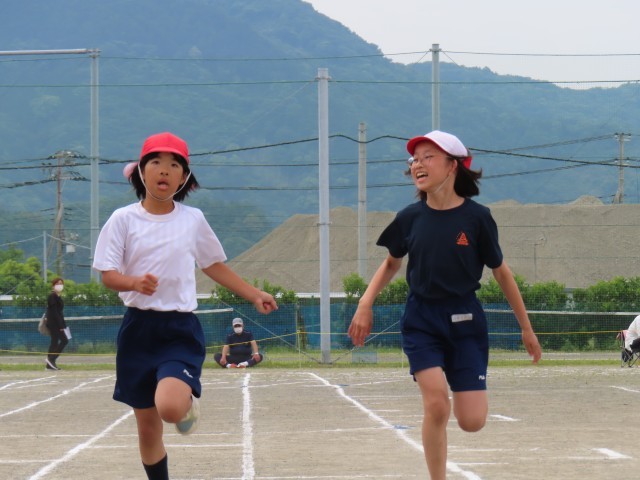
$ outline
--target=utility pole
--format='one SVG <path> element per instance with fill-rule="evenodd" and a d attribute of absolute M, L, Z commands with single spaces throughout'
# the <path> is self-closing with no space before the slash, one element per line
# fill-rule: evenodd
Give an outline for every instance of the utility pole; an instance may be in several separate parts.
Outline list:
<path fill-rule="evenodd" d="M 618 140 L 619 144 L 619 151 L 618 168 L 619 172 L 618 181 L 618 188 L 613 200 L 612 204 L 622 204 L 624 200 L 624 142 L 630 140 L 631 134 L 619 133 L 615 133 L 614 136 Z"/>
<path fill-rule="evenodd" d="M 366 173 L 366 124 L 361 122 L 359 125 L 358 136 L 359 154 L 358 183 L 358 234 L 357 232 L 358 241 L 357 258 L 358 274 L 365 280 L 367 276 L 367 261 L 368 257 L 367 246 L 367 194 L 366 190 L 367 186 Z"/>
<path fill-rule="evenodd" d="M 440 75 L 439 58 L 439 53 L 441 50 L 438 44 L 432 44 L 431 52 L 432 56 L 432 130 L 440 130 Z"/>
<path fill-rule="evenodd" d="M 331 336 L 330 305 L 330 250 L 329 246 L 330 236 L 329 167 L 329 143 L 328 139 L 329 123 L 329 97 L 328 86 L 330 78 L 327 68 L 318 68 L 318 74 L 316 79 L 318 83 L 318 127 L 319 149 L 318 153 L 319 161 L 319 224 L 320 274 L 320 321 L 321 337 L 320 341 L 322 357 L 322 363 L 330 364 Z"/>
<path fill-rule="evenodd" d="M 65 239 L 65 235 L 63 226 L 64 212 L 64 207 L 62 198 L 63 184 L 64 180 L 82 177 L 78 173 L 65 168 L 76 164 L 73 159 L 82 156 L 78 153 L 70 150 L 62 150 L 47 158 L 57 161 L 54 165 L 49 165 L 49 178 L 56 180 L 56 205 L 54 226 L 52 234 L 56 247 L 56 258 L 55 265 L 56 273 L 62 276 L 64 267 L 63 262 L 63 244 Z M 50 242 L 47 256 L 50 258 L 54 242 Z"/>

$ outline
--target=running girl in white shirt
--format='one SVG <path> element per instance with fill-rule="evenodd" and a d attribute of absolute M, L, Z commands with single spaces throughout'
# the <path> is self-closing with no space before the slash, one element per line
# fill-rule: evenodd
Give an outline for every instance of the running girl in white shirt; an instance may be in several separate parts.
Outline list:
<path fill-rule="evenodd" d="M 221 244 L 200 210 L 180 203 L 199 184 L 190 170 L 188 147 L 185 141 L 171 133 L 165 132 L 150 136 L 144 142 L 139 161 L 127 165 L 123 171 L 141 201 L 116 210 L 104 225 L 97 242 L 93 267 L 102 273 L 102 281 L 108 288 L 118 291 L 127 309 L 117 338 L 116 381 L 113 398 L 133 407 L 137 423 L 141 459 L 149 480 L 169 479 L 167 455 L 163 441 L 163 421 L 176 424 L 176 429 L 184 435 L 196 430 L 199 414 L 198 398 L 201 394 L 200 375 L 206 352 L 204 334 L 198 318 L 193 312 L 197 307 L 195 273 L 196 264 L 211 279 L 252 303 L 260 313 L 267 314 L 278 308 L 274 298 L 244 281 L 225 264 L 226 256 Z"/>

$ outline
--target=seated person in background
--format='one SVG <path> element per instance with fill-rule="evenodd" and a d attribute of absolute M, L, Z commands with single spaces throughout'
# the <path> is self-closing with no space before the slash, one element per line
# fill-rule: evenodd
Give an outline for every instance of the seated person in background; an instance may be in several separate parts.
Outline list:
<path fill-rule="evenodd" d="M 263 355 L 259 353 L 257 343 L 250 331 L 244 330 L 242 318 L 233 318 L 232 323 L 234 332 L 227 336 L 226 341 L 221 353 L 214 354 L 214 359 L 222 368 L 245 368 L 254 366 L 262 361 Z"/>
<path fill-rule="evenodd" d="M 625 342 L 625 348 L 629 351 L 634 353 L 640 350 L 640 315 L 637 315 L 634 319 L 629 326 L 626 333 Z"/>

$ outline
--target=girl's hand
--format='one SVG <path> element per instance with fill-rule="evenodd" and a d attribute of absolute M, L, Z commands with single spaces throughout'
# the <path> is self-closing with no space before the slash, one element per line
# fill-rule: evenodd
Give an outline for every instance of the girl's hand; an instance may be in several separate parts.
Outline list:
<path fill-rule="evenodd" d="M 372 307 L 358 306 L 348 330 L 348 335 L 352 340 L 353 344 L 356 346 L 364 346 L 365 338 L 370 334 L 373 324 L 373 312 Z"/>
<path fill-rule="evenodd" d="M 538 363 L 542 355 L 541 348 L 537 337 L 533 331 L 534 330 L 522 331 L 522 340 L 525 347 L 527 351 L 532 358 L 534 364 Z"/>
<path fill-rule="evenodd" d="M 151 274 L 148 273 L 141 277 L 136 277 L 134 280 L 134 290 L 145 295 L 151 295 L 156 292 L 158 285 L 158 278 Z"/>
<path fill-rule="evenodd" d="M 260 291 L 258 297 L 254 302 L 254 305 L 257 311 L 264 314 L 268 314 L 273 311 L 279 309 L 276 302 L 272 295 L 262 291 Z"/>

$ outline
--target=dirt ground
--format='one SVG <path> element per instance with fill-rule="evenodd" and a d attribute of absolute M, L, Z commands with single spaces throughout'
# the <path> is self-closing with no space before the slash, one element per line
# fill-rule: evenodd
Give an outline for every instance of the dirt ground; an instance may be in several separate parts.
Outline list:
<path fill-rule="evenodd" d="M 640 222 L 640 204 L 605 205 L 595 197 L 582 197 L 569 204 L 557 205 L 523 204 L 507 201 L 488 205 L 499 228 L 501 245 L 507 262 L 515 273 L 525 278 L 528 283 L 556 281 L 570 288 L 585 288 L 598 282 L 620 276 L 629 278 L 638 276 L 640 269 L 640 246 L 637 240 L 637 226 Z M 297 292 L 319 292 L 319 236 L 317 215 L 294 215 L 248 250 L 230 261 L 229 265 L 243 277 L 249 280 L 264 280 Z M 338 207 L 330 211 L 330 283 L 332 292 L 343 292 L 342 279 L 352 273 L 358 273 L 358 242 L 357 211 L 346 207 Z M 386 255 L 386 250 L 375 245 L 378 236 L 394 217 L 396 212 L 368 212 L 366 232 L 367 242 L 367 273 L 363 276 L 367 283 Z M 198 270 L 198 293 L 210 293 L 216 284 Z M 491 273 L 485 270 L 485 281 Z"/>
<path fill-rule="evenodd" d="M 242 371 L 204 370 L 203 379 L 202 417 L 199 431 L 188 437 L 177 435 L 170 424 L 164 429 L 172 479 L 268 480 L 275 479 L 428 479 L 420 441 L 421 407 L 418 389 L 405 369 L 380 368 L 256 369 Z M 493 367 L 489 372 L 490 413 L 487 425 L 480 433 L 463 433 L 452 418 L 449 427 L 449 479 L 598 479 L 631 478 L 640 468 L 640 457 L 635 440 L 632 416 L 640 397 L 640 369 L 613 366 Z M 62 480 L 145 479 L 137 449 L 135 422 L 128 407 L 111 400 L 114 379 L 112 371 L 63 371 L 58 372 L 0 371 L 0 478 Z"/>

